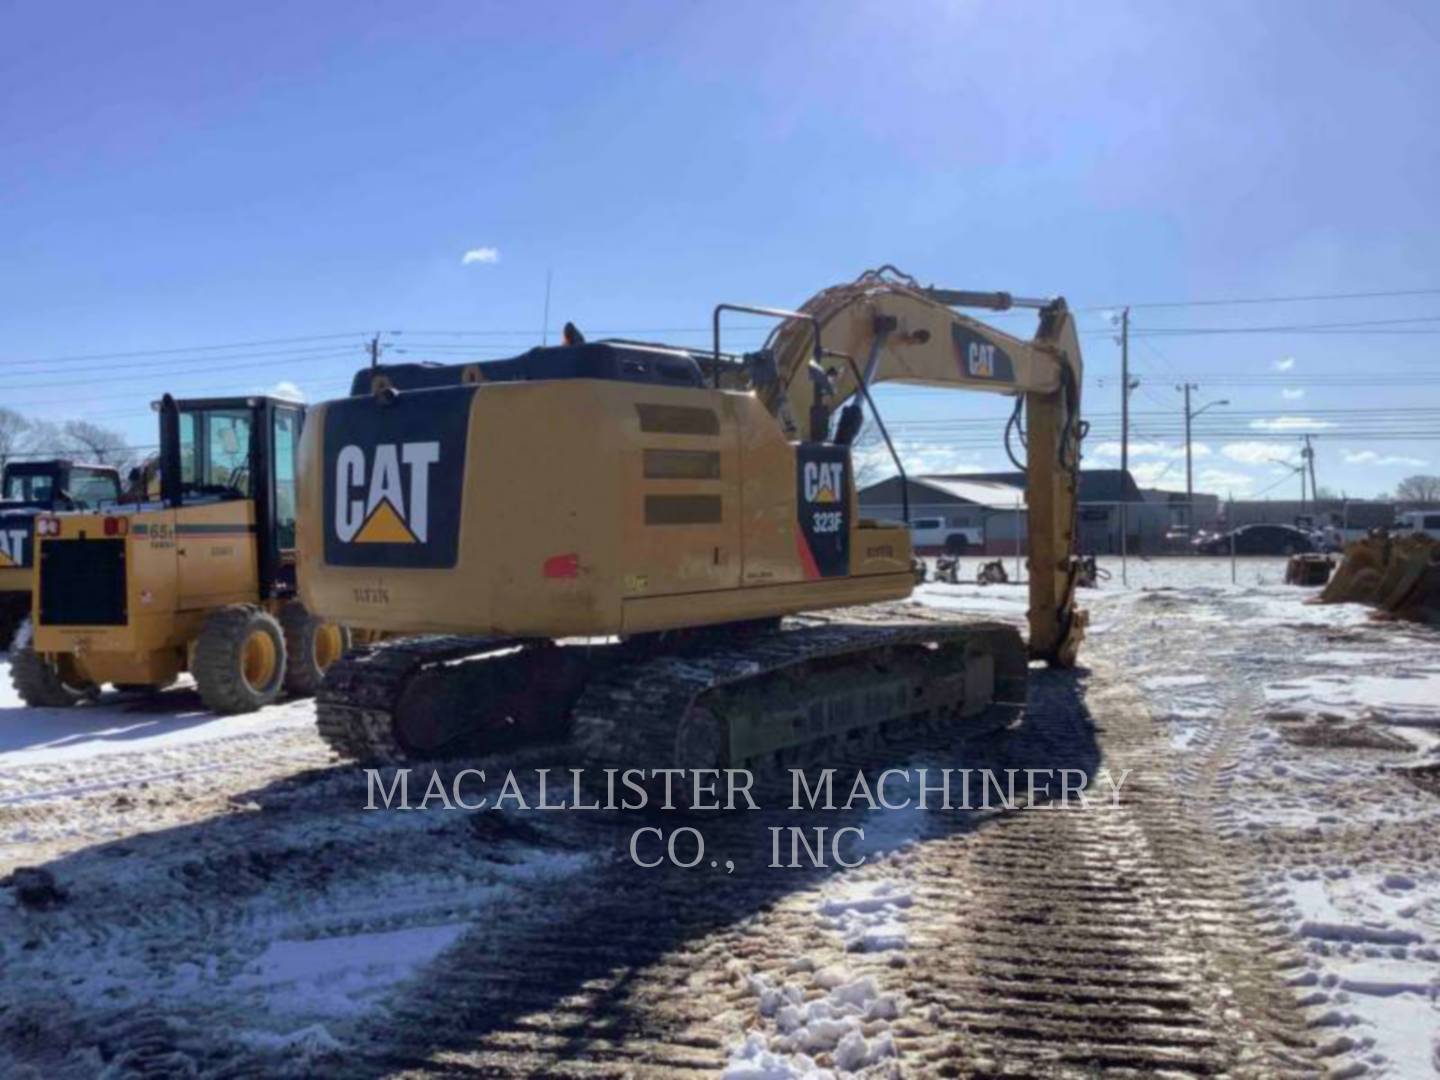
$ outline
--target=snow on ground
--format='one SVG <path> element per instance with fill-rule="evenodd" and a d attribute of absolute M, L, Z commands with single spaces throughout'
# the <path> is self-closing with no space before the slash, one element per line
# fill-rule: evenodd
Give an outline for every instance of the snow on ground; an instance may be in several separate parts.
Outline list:
<path fill-rule="evenodd" d="M 43 865 L 60 891 L 56 903 L 22 902 L 18 887 L 0 888 L 0 1075 L 15 1067 L 4 1044 L 13 1030 L 42 1032 L 29 1046 L 51 1075 L 93 1075 L 97 1050 L 68 1031 L 148 1023 L 200 1031 L 206 1044 L 240 1046 L 303 1071 L 304 1062 L 330 1060 L 462 938 L 525 906 L 529 891 L 559 886 L 594 864 L 594 854 L 552 844 L 547 834 L 492 810 L 479 821 L 441 810 L 367 814 L 365 777 L 356 770 L 337 767 L 314 731 L 311 701 L 285 702 L 244 717 L 221 717 L 205 710 L 187 685 L 152 698 L 110 693 L 83 708 L 25 709 L 10 689 L 8 663 L 0 657 L 0 879 L 17 867 Z"/>
<path fill-rule="evenodd" d="M 1082 602 L 1094 608 L 1090 645 L 1133 670 L 1156 722 L 1166 726 L 1177 754 L 1174 778 L 1180 784 L 1207 760 L 1218 761 L 1226 795 L 1219 822 L 1254 860 L 1267 884 L 1265 898 L 1302 959 L 1289 976 L 1336 1076 L 1420 1077 L 1440 1073 L 1440 797 L 1406 779 L 1408 769 L 1440 763 L 1440 631 L 1376 619 L 1361 605 L 1309 605 L 1315 590 L 1283 585 L 1283 560 L 1242 560 L 1238 582 L 1230 582 L 1228 560 L 1130 565 L 1130 587 L 1121 586 L 1118 573 L 1099 592 L 1082 592 Z"/>
<path fill-rule="evenodd" d="M 308 702 L 285 703 L 246 717 L 217 718 L 183 685 L 152 702 L 111 693 L 94 706 L 70 710 L 21 709 L 0 656 L 0 874 L 27 862 L 54 865 L 70 899 L 41 918 L 0 890 L 0 1012 L 67 1016 L 100 1007 L 198 1012 L 217 1034 L 293 1062 L 336 1054 L 364 1018 L 385 1014 L 387 1000 L 443 957 L 476 926 L 524 903 L 525 888 L 564 883 L 584 869 L 587 856 L 539 844 L 522 833 L 468 847 L 456 844 L 454 814 L 354 814 L 356 791 L 334 778 L 290 789 L 291 779 L 329 765 Z M 1440 632 L 1373 619 L 1363 607 L 1306 605 L 1313 591 L 1284 585 L 1281 559 L 1229 560 L 1102 559 L 1111 579 L 1079 596 L 1092 615 L 1086 650 L 1131 677 L 1167 738 L 1177 784 L 1211 761 L 1229 786 L 1221 826 L 1264 873 L 1266 901 L 1302 958 L 1291 979 L 1336 1067 L 1398 1077 L 1434 1075 L 1440 1048 L 1440 797 L 1408 780 L 1408 767 L 1440 764 Z M 726 1077 L 748 1080 L 885 1072 L 895 1064 L 891 1024 L 907 1007 L 884 973 L 904 966 L 912 937 L 903 859 L 925 833 L 922 811 L 877 814 L 865 823 L 867 866 L 859 875 L 837 875 L 808 898 L 815 930 L 847 961 L 820 967 L 799 956 L 784 970 L 749 977 L 760 1021 L 733 1046 Z M 961 585 L 926 584 L 916 594 L 925 603 L 999 618 L 1023 618 L 1029 600 L 1024 584 L 974 585 L 975 560 L 964 560 Z"/>
<path fill-rule="evenodd" d="M 796 957 L 780 975 L 761 973 L 746 976 L 761 1019 L 732 1050 L 723 1080 L 826 1080 L 837 1076 L 856 1077 L 890 1075 L 897 1053 L 891 1025 L 904 1014 L 908 1002 L 902 994 L 885 990 L 874 974 L 860 974 L 843 965 L 818 966 L 812 958 Z M 894 968 L 903 968 L 908 940 L 907 913 L 914 899 L 901 880 L 865 878 L 853 881 L 843 877 L 819 891 L 812 910 L 817 926 L 839 939 L 847 954 L 889 953 Z M 834 1067 L 821 1067 L 817 1057 Z"/>
<path fill-rule="evenodd" d="M 0 754 L 0 776 L 15 769 L 113 754 L 154 755 L 203 742 L 272 733 L 278 727 L 309 728 L 315 720 L 310 701 L 286 702 L 249 714 L 222 717 L 203 708 L 188 679 L 153 699 L 109 690 L 94 706 L 64 709 L 26 709 L 11 685 L 8 659 L 0 659 Z"/>

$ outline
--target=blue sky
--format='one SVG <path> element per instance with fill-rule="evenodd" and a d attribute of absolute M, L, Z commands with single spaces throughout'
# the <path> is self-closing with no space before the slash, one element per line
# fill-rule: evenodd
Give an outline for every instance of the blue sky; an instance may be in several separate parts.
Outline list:
<path fill-rule="evenodd" d="M 337 394 L 360 359 L 362 335 L 378 329 L 410 358 L 460 359 L 462 344 L 485 343 L 484 356 L 522 350 L 538 338 L 547 269 L 554 273 L 551 322 L 698 341 L 716 300 L 789 304 L 884 261 L 945 285 L 1064 295 L 1079 309 L 1149 301 L 1439 289 L 1440 8 L 1432 3 L 1027 3 L 384 4 L 320 1 L 304 4 L 4 4 L 0 47 L 0 385 L 10 406 L 43 417 L 86 415 L 151 443 L 154 424 L 144 404 L 166 388 L 185 394 L 256 391 L 288 379 L 313 400 Z M 1250 437 L 1267 421 L 1316 434 L 1320 483 L 1358 496 L 1389 488 L 1407 473 L 1440 471 L 1440 423 L 1413 421 L 1392 430 L 1436 431 L 1430 439 L 1374 439 L 1385 422 L 1325 410 L 1437 406 L 1437 321 L 1341 332 L 1136 337 L 1135 463 L 1143 478 L 1184 488 L 1175 439 L 1180 380 L 1201 383 L 1196 403 L 1227 398 L 1198 422 L 1197 487 L 1217 492 L 1299 494 L 1269 457 L 1296 460 L 1296 443 Z M 914 468 L 998 468 L 1001 399 L 898 390 L 885 396 Z M 1134 310 L 1135 328 L 1239 328 L 1440 317 L 1440 293 L 1342 302 Z M 1088 410 L 1097 420 L 1089 463 L 1105 465 L 1120 392 L 1107 310 L 1084 310 Z M 244 349 L 154 352 L 278 338 L 312 339 Z M 498 258 L 463 262 L 465 252 L 489 248 Z"/>

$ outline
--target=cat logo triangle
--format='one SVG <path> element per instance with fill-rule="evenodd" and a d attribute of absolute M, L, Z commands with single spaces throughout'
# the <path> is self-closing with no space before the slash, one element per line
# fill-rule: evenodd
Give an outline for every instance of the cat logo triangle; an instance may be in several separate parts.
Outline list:
<path fill-rule="evenodd" d="M 417 539 L 391 504 L 388 499 L 381 499 L 353 539 L 354 543 L 396 543 L 411 544 L 418 543 Z"/>
<path fill-rule="evenodd" d="M 825 479 L 821 484 L 813 501 L 817 503 L 833 503 L 837 501 L 837 496 L 833 488 L 829 482 Z"/>
<path fill-rule="evenodd" d="M 0 548 L 0 568 L 14 568 L 18 565 L 12 557 L 2 548 Z"/>

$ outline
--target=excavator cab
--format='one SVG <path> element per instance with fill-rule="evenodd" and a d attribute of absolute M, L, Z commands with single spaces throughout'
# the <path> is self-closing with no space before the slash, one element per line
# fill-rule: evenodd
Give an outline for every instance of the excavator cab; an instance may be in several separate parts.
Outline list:
<path fill-rule="evenodd" d="M 56 707 L 92 699 L 106 683 L 130 690 L 158 690 L 189 671 L 206 705 L 219 712 L 250 712 L 282 694 L 308 695 L 349 643 L 348 631 L 311 614 L 296 598 L 297 460 L 306 408 L 298 403 L 264 396 L 176 400 L 168 395 L 159 404 L 160 450 L 141 476 L 139 499 L 91 512 L 45 514 L 36 520 L 38 574 L 33 597 L 33 623 L 21 629 L 12 658 L 12 679 L 26 704 Z"/>

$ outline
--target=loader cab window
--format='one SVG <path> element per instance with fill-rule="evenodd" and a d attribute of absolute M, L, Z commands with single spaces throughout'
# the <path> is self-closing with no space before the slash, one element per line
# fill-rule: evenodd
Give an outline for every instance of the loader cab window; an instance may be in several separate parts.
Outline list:
<path fill-rule="evenodd" d="M 4 499 L 9 500 L 49 504 L 53 496 L 53 477 L 47 473 L 33 473 L 25 474 L 11 473 L 5 477 Z"/>
<path fill-rule="evenodd" d="M 276 407 L 273 414 L 273 462 L 275 505 L 275 528 L 278 547 L 283 550 L 293 549 L 295 545 L 296 511 L 296 462 L 300 417 L 299 410 Z"/>
<path fill-rule="evenodd" d="M 218 408 L 182 412 L 179 418 L 182 483 L 187 494 L 215 496 L 222 498 L 244 498 L 250 495 L 252 483 L 250 462 L 253 419 L 251 409 L 243 408 Z"/>
<path fill-rule="evenodd" d="M 119 499 L 119 487 L 117 477 L 108 471 L 82 467 L 76 467 L 71 470 L 69 485 L 66 492 L 77 509 L 93 509 L 99 507 L 103 501 Z"/>

